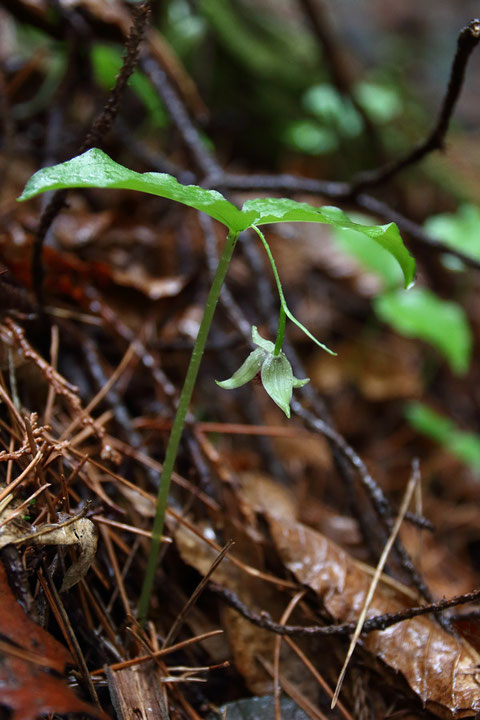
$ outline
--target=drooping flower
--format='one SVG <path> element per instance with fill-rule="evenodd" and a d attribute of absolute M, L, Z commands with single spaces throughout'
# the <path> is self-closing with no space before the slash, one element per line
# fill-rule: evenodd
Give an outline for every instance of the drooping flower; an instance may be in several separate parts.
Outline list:
<path fill-rule="evenodd" d="M 275 347 L 274 343 L 261 337 L 256 327 L 252 325 L 252 339 L 257 348 L 251 353 L 237 371 L 228 379 L 224 381 L 216 381 L 219 386 L 225 389 L 234 389 L 244 385 L 256 376 L 260 372 L 263 386 L 267 393 L 289 418 L 290 416 L 290 404 L 293 388 L 299 388 L 309 382 L 309 378 L 301 379 L 294 377 L 290 362 L 281 350 L 278 355 L 273 354 Z"/>

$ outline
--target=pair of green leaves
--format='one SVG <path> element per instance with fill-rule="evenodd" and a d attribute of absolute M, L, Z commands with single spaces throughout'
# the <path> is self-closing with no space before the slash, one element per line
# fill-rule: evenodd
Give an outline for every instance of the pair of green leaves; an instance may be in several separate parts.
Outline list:
<path fill-rule="evenodd" d="M 252 339 L 257 348 L 248 357 L 238 370 L 227 381 L 216 381 L 219 386 L 225 389 L 235 389 L 247 383 L 260 372 L 263 386 L 267 393 L 277 405 L 281 408 L 288 418 L 290 417 L 290 404 L 293 388 L 300 388 L 309 382 L 309 378 L 299 379 L 294 377 L 290 363 L 282 351 L 275 355 L 275 347 L 274 343 L 261 337 L 256 327 L 252 325 Z"/>
<path fill-rule="evenodd" d="M 33 175 L 28 182 L 19 200 L 23 201 L 45 191 L 79 187 L 115 188 L 140 191 L 170 199 L 203 212 L 228 227 L 231 232 L 239 233 L 253 226 L 283 222 L 311 222 L 327 224 L 341 228 L 350 228 L 370 237 L 396 259 L 402 269 L 406 288 L 414 281 L 415 261 L 404 245 L 396 225 L 392 223 L 385 225 L 364 225 L 353 222 L 337 207 L 317 208 L 285 198 L 259 198 L 245 202 L 241 210 L 227 200 L 219 192 L 192 185 L 186 186 L 181 184 L 171 175 L 153 172 L 137 173 L 115 162 L 101 150 L 94 148 L 64 163 L 51 167 L 44 168 Z"/>

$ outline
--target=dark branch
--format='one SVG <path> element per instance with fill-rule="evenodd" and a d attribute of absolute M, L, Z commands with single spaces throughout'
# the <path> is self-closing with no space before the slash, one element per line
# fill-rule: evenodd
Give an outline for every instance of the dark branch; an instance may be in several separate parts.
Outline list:
<path fill-rule="evenodd" d="M 143 70 L 150 79 L 154 87 L 163 101 L 173 122 L 180 134 L 196 165 L 203 175 L 217 177 L 222 175 L 223 171 L 212 154 L 208 151 L 177 92 L 169 80 L 166 73 L 152 56 L 147 55 L 141 61 L 141 66 Z"/>
<path fill-rule="evenodd" d="M 355 631 L 356 623 L 346 623 L 337 625 L 313 626 L 301 626 L 281 625 L 273 621 L 267 612 L 256 613 L 247 607 L 234 592 L 210 582 L 209 589 L 219 597 L 229 606 L 255 625 L 261 628 L 282 636 L 303 637 L 335 635 L 346 636 L 350 635 Z M 421 606 L 413 607 L 397 613 L 389 613 L 377 616 L 366 620 L 363 626 L 362 634 L 367 634 L 376 631 L 382 631 L 400 622 L 428 614 L 437 613 L 456 606 L 475 601 L 480 599 L 480 589 L 473 592 Z"/>
<path fill-rule="evenodd" d="M 460 32 L 457 43 L 457 50 L 453 62 L 447 89 L 436 124 L 427 138 L 415 147 L 403 157 L 375 170 L 362 173 L 352 182 L 352 195 L 355 196 L 359 191 L 385 183 L 398 173 L 407 167 L 417 163 L 431 152 L 444 147 L 444 142 L 450 121 L 463 84 L 467 63 L 470 56 L 480 39 L 480 19 L 474 19 Z"/>

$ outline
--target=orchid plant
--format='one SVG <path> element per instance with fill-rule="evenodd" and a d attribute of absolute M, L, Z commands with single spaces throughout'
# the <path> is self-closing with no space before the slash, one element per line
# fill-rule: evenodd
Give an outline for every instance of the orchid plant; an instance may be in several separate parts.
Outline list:
<path fill-rule="evenodd" d="M 137 173 L 115 162 L 101 150 L 94 148 L 64 163 L 41 169 L 30 178 L 19 200 L 24 201 L 44 192 L 53 190 L 90 187 L 135 190 L 167 198 L 204 212 L 227 227 L 228 234 L 206 302 L 168 442 L 157 498 L 157 505 L 152 531 L 152 541 L 138 609 L 139 618 L 144 620 L 147 616 L 155 575 L 169 494 L 170 483 L 189 406 L 216 305 L 240 233 L 250 228 L 256 232 L 265 248 L 275 277 L 280 303 L 278 330 L 275 343 L 260 336 L 256 327 L 252 326 L 252 341 L 257 346 L 230 379 L 216 383 L 222 388 L 233 389 L 245 384 L 260 372 L 262 383 L 267 393 L 289 418 L 292 389 L 304 386 L 309 380 L 295 378 L 290 364 L 282 349 L 287 318 L 294 323 L 314 342 L 325 351 L 335 354 L 309 332 L 288 308 L 276 266 L 268 244 L 259 226 L 283 222 L 308 222 L 328 224 L 338 228 L 349 228 L 368 236 L 385 249 L 397 260 L 403 272 L 406 288 L 414 282 L 415 261 L 406 248 L 394 223 L 379 226 L 354 223 L 340 209 L 333 207 L 317 208 L 285 198 L 259 198 L 247 201 L 240 210 L 218 192 L 193 185 L 185 186 L 169 175 L 153 172 Z"/>

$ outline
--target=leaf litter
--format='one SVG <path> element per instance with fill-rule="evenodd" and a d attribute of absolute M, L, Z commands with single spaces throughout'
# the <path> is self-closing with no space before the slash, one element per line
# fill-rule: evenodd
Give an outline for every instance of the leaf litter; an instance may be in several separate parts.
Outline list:
<path fill-rule="evenodd" d="M 0 647 L 0 703 L 13 711 L 12 720 L 34 720 L 40 715 L 51 713 L 83 713 L 100 720 L 109 720 L 104 712 L 81 700 L 67 684 L 63 676 L 67 665 L 73 665 L 73 660 L 68 650 L 50 634 L 30 619 L 17 602 L 9 586 L 4 568 L 0 562 L 0 635 L 9 640 L 11 645 L 3 641 Z M 52 675 L 49 670 L 56 672 Z"/>

